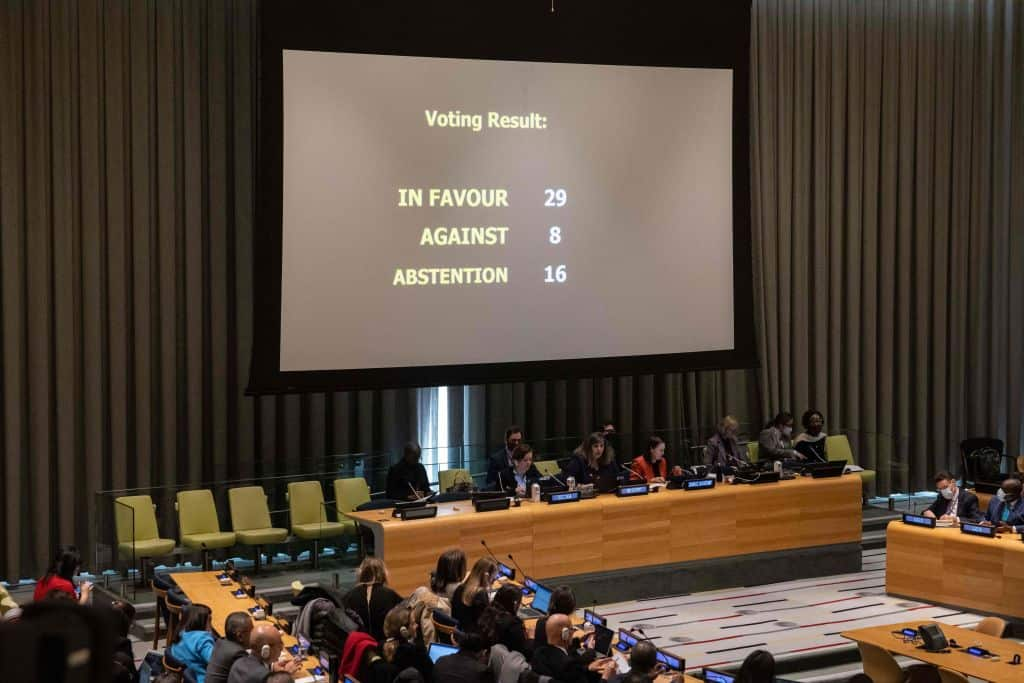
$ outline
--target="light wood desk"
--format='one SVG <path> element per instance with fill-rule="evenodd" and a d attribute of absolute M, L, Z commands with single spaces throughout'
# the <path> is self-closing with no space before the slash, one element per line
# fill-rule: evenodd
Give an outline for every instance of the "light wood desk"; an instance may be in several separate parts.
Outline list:
<path fill-rule="evenodd" d="M 922 624 L 936 623 L 931 621 L 912 621 L 889 625 L 872 627 L 843 632 L 841 636 L 854 641 L 874 645 L 896 655 L 904 656 L 937 666 L 957 671 L 966 675 L 984 680 L 997 682 L 1024 681 L 1024 664 L 1015 666 L 1008 664 L 1016 653 L 1024 657 L 1024 646 L 1011 641 L 979 633 L 969 629 L 938 623 L 948 640 L 953 638 L 961 648 L 977 645 L 999 655 L 999 659 L 985 659 L 968 654 L 960 649 L 954 649 L 944 652 L 928 652 L 912 642 L 907 642 L 892 633 L 907 628 L 917 629 Z"/>
<path fill-rule="evenodd" d="M 1019 534 L 1004 534 L 994 539 L 965 535 L 957 528 L 942 528 L 930 529 L 908 525 L 895 520 L 887 526 L 886 587 L 888 593 L 933 602 L 1017 617 L 1024 617 L 1024 547 Z"/>
<path fill-rule="evenodd" d="M 456 546 L 466 551 L 470 565 L 485 554 L 479 540 L 484 539 L 502 562 L 510 552 L 527 574 L 536 579 L 791 549 L 861 542 L 861 480 L 856 474 L 830 479 L 803 478 L 762 485 L 720 485 L 705 491 L 664 490 L 644 496 L 621 498 L 606 494 L 582 502 L 552 505 L 524 500 L 520 508 L 477 514 L 470 501 L 439 504 L 437 518 L 405 521 L 392 517 L 390 509 L 348 513 L 350 517 L 373 531 L 376 556 L 386 561 L 394 589 L 404 595 L 426 583 L 440 553 Z"/>
<path fill-rule="evenodd" d="M 239 611 L 247 612 L 251 608 L 257 606 L 256 601 L 249 597 L 239 598 L 234 597 L 233 592 L 239 588 L 239 584 L 221 585 L 216 577 L 222 572 L 211 571 L 207 572 L 185 572 L 171 573 L 172 577 L 191 602 L 205 605 L 211 609 L 211 627 L 216 634 L 223 637 L 226 618 L 231 613 Z M 298 680 L 304 679 L 313 680 L 307 669 L 312 669 L 319 665 L 318 659 L 312 656 L 308 656 L 301 670 L 292 677 Z M 286 648 L 297 644 L 296 639 L 290 635 L 282 632 L 282 640 Z M 273 618 L 267 618 L 270 623 L 277 623 Z"/>

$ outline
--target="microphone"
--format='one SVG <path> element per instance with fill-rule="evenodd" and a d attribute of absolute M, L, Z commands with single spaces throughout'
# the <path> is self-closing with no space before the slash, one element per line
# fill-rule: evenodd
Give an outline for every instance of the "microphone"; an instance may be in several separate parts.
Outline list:
<path fill-rule="evenodd" d="M 411 483 L 407 481 L 407 484 L 413 493 L 414 495 L 414 499 L 417 500 L 420 498 L 420 493 L 415 489 Z"/>
<path fill-rule="evenodd" d="M 555 475 L 551 473 L 550 477 L 563 486 L 567 489 L 568 489 L 568 485 L 560 479 Z"/>
<path fill-rule="evenodd" d="M 646 481 L 646 477 L 643 475 L 625 464 L 619 463 L 619 466 L 626 471 L 636 476 L 642 481 Z"/>
<path fill-rule="evenodd" d="M 519 564 L 516 561 L 510 552 L 507 556 L 510 561 L 511 561 L 518 571 L 520 577 L 524 579 L 528 576 Z"/>
<path fill-rule="evenodd" d="M 497 475 L 498 476 L 499 490 L 504 491 L 508 490 L 504 487 L 504 486 L 500 470 Z"/>
<path fill-rule="evenodd" d="M 641 627 L 636 626 L 632 628 L 632 630 L 639 633 L 643 636 L 643 640 L 650 641 L 652 640 L 645 632 Z"/>
<path fill-rule="evenodd" d="M 497 564 L 501 564 L 486 543 L 484 539 L 481 539 L 481 545 L 483 546 L 490 557 Z"/>

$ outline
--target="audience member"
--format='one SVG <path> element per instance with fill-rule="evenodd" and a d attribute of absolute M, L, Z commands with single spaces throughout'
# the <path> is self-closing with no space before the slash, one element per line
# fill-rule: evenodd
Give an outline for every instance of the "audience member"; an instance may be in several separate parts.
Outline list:
<path fill-rule="evenodd" d="M 545 624 L 546 636 L 546 644 L 537 647 L 530 663 L 535 673 L 552 677 L 563 683 L 592 683 L 602 680 L 611 680 L 616 671 L 614 661 L 607 658 L 594 660 L 587 663 L 585 659 L 579 656 L 573 644 L 573 630 L 569 616 L 562 614 L 553 614 L 548 617 Z"/>
<path fill-rule="evenodd" d="M 73 579 L 80 569 L 81 557 L 77 547 L 73 545 L 61 545 L 56 550 L 54 559 L 48 571 L 37 583 L 35 587 L 33 600 L 37 601 L 45 598 L 53 591 L 63 592 L 76 599 L 82 604 L 88 604 L 92 588 L 92 582 L 82 582 L 79 594 L 74 587 Z"/>
<path fill-rule="evenodd" d="M 749 462 L 749 455 L 746 445 L 740 445 L 737 440 L 739 421 L 731 415 L 726 415 L 719 423 L 716 431 L 708 440 L 705 450 L 705 463 L 718 472 L 727 472 Z"/>
<path fill-rule="evenodd" d="M 420 461 L 422 451 L 418 443 L 410 442 L 404 446 L 402 460 L 390 467 L 387 474 L 386 491 L 386 497 L 395 500 L 415 500 L 426 496 L 432 493 L 425 468 Z"/>
<path fill-rule="evenodd" d="M 518 652 L 528 661 L 532 655 L 533 647 L 527 637 L 525 625 L 518 613 L 522 597 L 521 590 L 514 585 L 503 585 L 496 592 L 489 607 L 482 614 L 478 622 L 479 631 L 488 643 L 504 645 L 510 652 Z"/>
<path fill-rule="evenodd" d="M 251 654 L 236 659 L 232 665 L 227 679 L 228 683 L 262 683 L 267 673 L 273 671 L 284 671 L 290 674 L 296 672 L 302 663 L 295 659 L 279 660 L 284 647 L 280 633 L 271 623 L 261 622 L 253 626 L 250 638 Z M 363 635 L 367 634 L 351 634 L 349 635 Z"/>
<path fill-rule="evenodd" d="M 493 559 L 486 557 L 477 560 L 465 581 L 456 588 L 452 596 L 451 605 L 451 616 L 459 622 L 461 630 L 468 633 L 478 631 L 477 623 L 480 616 L 489 604 L 488 590 L 497 572 L 497 564 Z"/>
<path fill-rule="evenodd" d="M 263 683 L 293 683 L 294 680 L 291 674 L 281 671 L 267 673 Z"/>
<path fill-rule="evenodd" d="M 211 609 L 204 604 L 193 603 L 184 607 L 183 612 L 182 622 L 169 649 L 170 654 L 185 665 L 189 671 L 194 673 L 199 683 L 204 683 L 206 672 L 214 647 L 214 640 L 210 631 Z"/>
<path fill-rule="evenodd" d="M 206 673 L 206 683 L 227 683 L 229 673 L 235 661 L 245 656 L 250 643 L 250 638 L 253 628 L 253 621 L 249 614 L 242 611 L 230 613 L 225 620 L 224 629 L 225 638 L 218 639 L 209 658 Z"/>
<path fill-rule="evenodd" d="M 570 586 L 562 585 L 557 587 L 553 590 L 549 603 L 548 615 L 559 614 L 567 615 L 571 618 L 576 609 L 576 603 L 574 594 Z M 546 644 L 546 622 L 549 617 L 541 617 L 537 622 L 535 628 L 534 649 Z"/>
<path fill-rule="evenodd" d="M 17 602 L 11 597 L 5 586 L 0 583 L 0 619 L 6 618 L 7 613 L 11 610 L 19 609 Z"/>
<path fill-rule="evenodd" d="M 410 598 L 409 603 L 414 612 L 414 617 L 419 625 L 419 633 L 423 643 L 427 645 L 436 641 L 432 617 L 432 610 L 437 609 L 446 614 L 451 615 L 451 597 L 458 585 L 464 580 L 466 573 L 466 555 L 461 549 L 451 549 L 446 551 L 439 557 L 435 570 L 431 575 L 429 585 L 418 588 Z"/>
<path fill-rule="evenodd" d="M 434 670 L 435 680 L 447 683 L 489 683 L 494 679 L 486 664 L 487 660 L 488 648 L 482 637 L 476 633 L 460 633 L 456 636 L 459 648 L 457 652 L 440 658 L 435 665 Z"/>
<path fill-rule="evenodd" d="M 823 431 L 824 421 L 823 414 L 816 410 L 808 410 L 803 414 L 801 421 L 804 431 L 795 439 L 794 446 L 795 450 L 800 453 L 810 462 L 827 462 L 826 445 L 827 434 Z"/>
<path fill-rule="evenodd" d="M 416 634 L 418 626 L 408 605 L 398 605 L 389 612 L 384 621 L 384 631 L 385 639 L 381 650 L 384 657 L 391 665 L 397 676 L 411 668 L 417 671 L 423 681 L 433 681 L 433 664 L 423 646 L 417 642 Z"/>
<path fill-rule="evenodd" d="M 366 633 L 360 632 L 352 632 L 346 638 L 341 658 L 339 673 L 343 675 L 354 677 L 362 683 L 392 683 L 395 675 L 390 664 L 381 656 L 378 643 L 373 637 Z"/>
<path fill-rule="evenodd" d="M 123 600 L 114 600 L 110 606 L 115 614 L 117 639 L 115 645 L 115 652 L 125 655 L 125 666 L 131 673 L 134 680 L 137 676 L 137 668 L 134 661 L 134 652 L 132 642 L 129 635 L 131 626 L 134 621 L 136 610 L 132 604 Z"/>
<path fill-rule="evenodd" d="M 512 468 L 513 464 L 512 455 L 523 439 L 523 429 L 517 425 L 511 425 L 506 429 L 504 446 L 489 457 L 488 466 L 485 482 L 485 487 L 489 489 L 495 489 L 499 487 L 499 479 L 498 474 Z"/>
<path fill-rule="evenodd" d="M 755 650 L 748 655 L 741 666 L 736 677 L 736 683 L 773 683 L 775 675 L 775 662 L 773 656 L 765 650 Z"/>
<path fill-rule="evenodd" d="M 388 586 L 388 572 L 382 560 L 367 556 L 360 564 L 357 575 L 357 583 L 343 598 L 344 605 L 355 612 L 362 620 L 365 630 L 379 642 L 384 639 L 384 620 L 389 611 L 401 602 L 402 598 Z"/>

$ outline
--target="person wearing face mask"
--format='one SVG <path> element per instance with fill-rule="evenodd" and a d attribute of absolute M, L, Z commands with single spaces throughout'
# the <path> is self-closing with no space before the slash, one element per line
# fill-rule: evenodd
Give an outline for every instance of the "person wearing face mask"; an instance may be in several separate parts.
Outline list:
<path fill-rule="evenodd" d="M 939 471 L 934 478 L 935 484 L 939 494 L 934 503 L 924 511 L 923 516 L 956 523 L 960 521 L 978 521 L 980 517 L 979 504 L 977 496 L 969 491 L 959 488 L 953 476 L 948 471 Z"/>
<path fill-rule="evenodd" d="M 801 420 L 804 430 L 794 441 L 795 450 L 803 455 L 810 462 L 827 462 L 826 447 L 826 439 L 827 435 L 823 430 L 824 418 L 821 412 L 814 410 L 808 410 L 803 415 Z"/>
<path fill-rule="evenodd" d="M 991 499 L 985 515 L 984 523 L 995 526 L 1000 533 L 1015 533 L 1024 532 L 1024 498 L 1022 498 L 1022 482 L 1016 478 L 1008 478 L 1003 483 L 997 495 Z"/>
<path fill-rule="evenodd" d="M 791 440 L 793 431 L 794 419 L 792 414 L 784 411 L 775 416 L 760 433 L 758 439 L 760 459 L 765 460 L 788 461 L 805 461 L 805 456 L 794 449 Z"/>
<path fill-rule="evenodd" d="M 716 433 L 711 436 L 707 443 L 705 450 L 705 461 L 708 466 L 717 471 L 730 471 L 741 465 L 749 463 L 749 457 L 746 445 L 740 445 L 737 440 L 737 435 L 739 424 L 738 420 L 731 415 L 726 415 L 719 423 Z"/>

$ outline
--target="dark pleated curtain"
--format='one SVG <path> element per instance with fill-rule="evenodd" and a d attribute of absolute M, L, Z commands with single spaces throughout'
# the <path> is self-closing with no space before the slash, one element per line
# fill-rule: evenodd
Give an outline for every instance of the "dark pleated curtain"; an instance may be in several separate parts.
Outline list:
<path fill-rule="evenodd" d="M 752 21 L 752 163 L 755 289 L 763 329 L 758 336 L 764 413 L 778 406 L 816 406 L 825 412 L 830 426 L 849 429 L 858 452 L 879 471 L 879 490 L 930 487 L 930 472 L 956 464 L 960 439 L 988 434 L 1006 440 L 1010 455 L 1019 454 L 1024 436 L 1024 72 L 1024 6 L 1019 2 L 947 2 L 943 0 L 755 0 Z"/>
<path fill-rule="evenodd" d="M 97 515 L 93 492 L 101 489 L 187 483 L 313 470 L 331 453 L 394 451 L 419 432 L 424 396 L 412 390 L 253 398 L 243 396 L 252 339 L 252 245 L 258 4 L 253 0 L 13 0 L 0 5 L 0 477 L 0 577 L 38 576 L 54 543 L 75 540 L 89 551 Z M 609 415 L 626 434 L 689 429 L 696 441 L 726 411 L 754 424 L 779 408 L 824 410 L 831 430 L 848 429 L 863 460 L 880 469 L 881 488 L 925 485 L 930 470 L 951 463 L 960 437 L 994 433 L 1018 453 L 1024 433 L 1024 187 L 1024 14 L 1018 2 L 754 2 L 752 65 L 752 163 L 756 315 L 749 332 L 756 335 L 763 369 L 494 385 L 449 391 L 452 442 L 499 444 L 506 424 L 519 421 L 533 440 L 584 434 Z M 173 516 L 163 509 L 164 533 L 175 534 Z"/>

